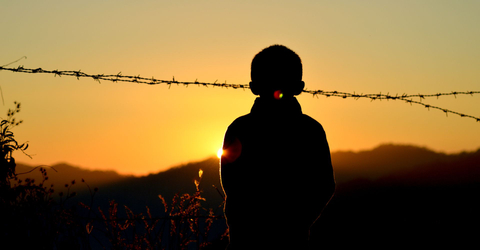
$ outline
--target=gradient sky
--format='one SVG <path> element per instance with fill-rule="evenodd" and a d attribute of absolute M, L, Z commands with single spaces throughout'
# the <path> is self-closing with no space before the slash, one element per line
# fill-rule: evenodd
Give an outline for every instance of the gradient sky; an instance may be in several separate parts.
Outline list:
<path fill-rule="evenodd" d="M 480 1 L 407 0 L 403 1 L 257 1 L 32 1 L 2 1 L 0 12 L 0 66 L 24 56 L 28 58 L 11 65 L 52 70 L 79 70 L 91 74 L 123 74 L 183 81 L 222 82 L 245 84 L 249 82 L 250 64 L 254 54 L 271 44 L 283 44 L 297 52 L 303 60 L 306 88 L 360 93 L 427 94 L 440 92 L 480 90 Z M 17 116 L 25 121 L 13 131 L 20 142 L 29 141 L 32 160 L 17 152 L 16 160 L 34 165 L 64 162 L 92 169 L 111 169 L 122 173 L 145 174 L 160 171 L 172 166 L 214 155 L 221 144 L 226 127 L 237 117 L 249 112 L 255 97 L 250 91 L 216 88 L 173 86 L 149 86 L 131 83 L 96 82 L 87 78 L 78 80 L 74 77 L 17 73 L 0 71 L 0 84 L 5 102 L 0 108 L 2 118 L 15 101 L 22 102 L 22 111 Z M 413 144 L 444 152 L 457 152 L 480 148 L 480 122 L 457 116 L 398 101 L 377 101 L 319 97 L 303 94 L 298 97 L 304 111 L 324 125 L 332 151 L 370 149 L 382 143 Z M 480 117 L 480 95 L 426 99 L 425 103 Z"/>

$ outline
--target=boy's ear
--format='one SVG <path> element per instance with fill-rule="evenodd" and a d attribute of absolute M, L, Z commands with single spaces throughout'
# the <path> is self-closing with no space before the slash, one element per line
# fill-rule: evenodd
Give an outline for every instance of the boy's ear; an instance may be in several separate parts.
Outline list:
<path fill-rule="evenodd" d="M 293 92 L 294 95 L 298 95 L 301 94 L 305 86 L 305 85 L 304 81 L 300 81 L 298 82 L 294 85 Z"/>
<path fill-rule="evenodd" d="M 258 83 L 253 81 L 252 80 L 249 84 L 251 90 L 254 95 L 260 95 L 260 87 Z"/>

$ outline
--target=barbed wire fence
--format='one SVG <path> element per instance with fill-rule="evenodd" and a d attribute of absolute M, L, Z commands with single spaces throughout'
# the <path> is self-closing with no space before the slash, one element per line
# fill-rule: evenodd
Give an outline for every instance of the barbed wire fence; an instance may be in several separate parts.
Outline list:
<path fill-rule="evenodd" d="M 174 85 L 182 85 L 187 86 L 192 85 L 210 87 L 216 87 L 238 89 L 249 89 L 249 84 L 235 84 L 224 82 L 222 83 L 217 81 L 213 82 L 185 81 L 177 81 L 173 76 L 172 80 L 163 80 L 152 77 L 150 78 L 138 76 L 134 76 L 122 75 L 120 71 L 118 74 L 88 74 L 79 70 L 77 71 L 45 70 L 41 68 L 32 69 L 21 66 L 14 68 L 4 67 L 10 64 L 0 66 L 0 71 L 2 70 L 22 73 L 37 74 L 52 74 L 55 76 L 70 76 L 75 77 L 79 80 L 81 78 L 91 78 L 100 83 L 101 81 L 122 82 L 128 82 L 142 84 L 155 85 L 164 84 L 169 86 Z M 412 104 L 420 105 L 428 109 L 434 109 L 443 111 L 446 115 L 451 114 L 466 118 L 470 118 L 480 122 L 480 117 L 462 113 L 424 103 L 423 100 L 434 97 L 438 98 L 444 96 L 450 96 L 471 95 L 480 94 L 480 91 L 454 91 L 446 93 L 424 94 L 408 94 L 396 95 L 377 93 L 379 94 L 362 94 L 336 91 L 310 90 L 304 89 L 303 93 L 310 94 L 315 97 L 322 96 L 328 97 L 353 98 L 357 100 L 362 98 L 372 100 L 397 100 Z M 419 98 L 418 102 L 413 98 Z"/>

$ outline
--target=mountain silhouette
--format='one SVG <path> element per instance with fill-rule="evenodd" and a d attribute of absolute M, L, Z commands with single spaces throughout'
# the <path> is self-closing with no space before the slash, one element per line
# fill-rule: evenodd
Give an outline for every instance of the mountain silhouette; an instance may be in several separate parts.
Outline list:
<path fill-rule="evenodd" d="M 106 185 L 118 182 L 132 176 L 121 175 L 114 171 L 110 171 L 90 170 L 70 165 L 65 163 L 61 163 L 50 166 L 42 166 L 34 167 L 24 164 L 19 163 L 16 167 L 16 172 L 21 180 L 27 178 L 33 179 L 37 182 L 43 181 L 42 175 L 38 168 L 42 167 L 47 170 L 48 178 L 46 182 L 47 185 L 54 184 L 55 191 L 63 191 L 65 183 L 71 186 L 73 180 L 76 184 L 72 187 L 77 192 L 88 192 L 87 183 L 92 189 L 99 186 Z M 82 178 L 86 182 L 82 184 Z"/>
<path fill-rule="evenodd" d="M 422 147 L 403 145 L 385 144 L 370 150 L 355 152 L 332 152 L 332 159 L 337 185 L 336 193 L 318 221 L 312 229 L 311 237 L 313 246 L 325 246 L 329 249 L 360 247 L 364 246 L 374 249 L 411 246 L 432 248 L 450 246 L 458 248 L 462 245 L 470 247 L 480 245 L 476 239 L 480 231 L 478 227 L 480 221 L 478 195 L 480 191 L 480 150 L 455 154 L 438 153 Z M 94 196 L 94 206 L 107 207 L 108 201 L 113 200 L 130 208 L 137 213 L 144 212 L 148 205 L 152 212 L 164 210 L 158 195 L 161 194 L 169 204 L 174 194 L 195 193 L 194 179 L 199 179 L 198 174 L 200 168 L 204 173 L 199 187 L 203 190 L 202 196 L 206 199 L 203 207 L 214 208 L 217 214 L 221 214 L 222 194 L 219 177 L 219 160 L 215 156 L 204 160 L 183 165 L 156 174 L 140 177 L 122 176 L 112 172 L 89 171 L 67 166 L 54 166 L 57 171 L 48 171 L 49 176 L 58 175 L 58 179 L 52 179 L 56 185 L 62 185 L 74 179 L 78 182 L 83 178 L 91 187 L 98 186 L 100 191 Z M 89 193 L 79 190 L 79 199 L 91 199 Z M 256 209 L 254 203 L 250 209 Z M 296 215 L 287 215 L 293 219 Z"/>
<path fill-rule="evenodd" d="M 434 162 L 446 161 L 449 156 L 445 154 L 432 151 L 426 148 L 407 145 L 403 145 L 383 144 L 371 150 L 366 150 L 358 152 L 344 151 L 332 153 L 332 160 L 335 170 L 337 182 L 346 182 L 355 179 L 366 179 L 373 180 L 396 173 L 416 169 L 418 166 Z"/>
<path fill-rule="evenodd" d="M 437 153 L 424 148 L 405 145 L 390 145 L 380 146 L 370 151 L 333 153 L 332 157 L 338 184 L 335 196 L 327 207 L 312 231 L 316 245 L 320 246 L 328 243 L 329 248 L 349 248 L 365 246 L 371 249 L 408 248 L 433 248 L 448 247 L 457 248 L 480 246 L 476 238 L 480 231 L 476 226 L 480 223 L 478 195 L 480 188 L 480 151 L 447 155 L 442 153 Z"/>
<path fill-rule="evenodd" d="M 211 208 L 215 208 L 221 205 L 223 200 L 222 196 L 223 192 L 220 184 L 219 173 L 219 159 L 216 157 L 211 157 L 202 161 L 181 165 L 159 173 L 141 177 L 129 177 L 114 183 L 111 183 L 99 186 L 101 191 L 95 199 L 105 202 L 109 200 L 114 200 L 120 204 L 124 204 L 135 211 L 144 211 L 146 206 L 153 207 L 162 208 L 162 203 L 157 195 L 162 195 L 169 204 L 175 194 L 182 194 L 186 193 L 193 194 L 196 190 L 194 180 L 200 180 L 199 188 L 203 190 L 202 196 L 206 199 L 204 206 Z M 201 180 L 198 175 L 200 168 L 203 172 Z M 221 209 L 218 209 L 219 213 L 221 213 Z"/>

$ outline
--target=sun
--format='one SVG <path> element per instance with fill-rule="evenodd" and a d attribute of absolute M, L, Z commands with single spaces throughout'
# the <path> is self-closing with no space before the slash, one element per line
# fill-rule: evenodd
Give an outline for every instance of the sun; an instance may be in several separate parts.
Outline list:
<path fill-rule="evenodd" d="M 218 149 L 217 153 L 217 157 L 220 158 L 221 158 L 224 152 L 225 151 L 221 148 L 219 149 Z"/>

